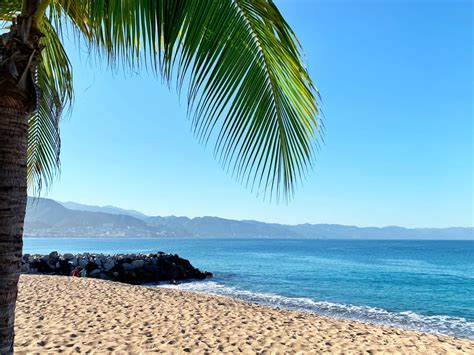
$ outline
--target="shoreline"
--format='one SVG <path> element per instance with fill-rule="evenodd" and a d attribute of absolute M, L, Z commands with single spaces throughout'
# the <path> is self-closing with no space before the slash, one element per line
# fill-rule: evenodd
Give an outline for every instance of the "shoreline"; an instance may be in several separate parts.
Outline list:
<path fill-rule="evenodd" d="M 135 286 L 96 279 L 38 275 L 21 275 L 17 308 L 16 335 L 15 345 L 17 353 L 72 352 L 130 352 L 149 351 L 209 353 L 222 352 L 261 352 L 308 351 L 337 353 L 388 352 L 422 353 L 431 352 L 454 353 L 474 353 L 474 340 L 409 330 L 390 326 L 331 318 L 326 316 L 256 304 L 223 296 L 150 286 Z"/>
<path fill-rule="evenodd" d="M 474 336 L 471 331 L 469 334 L 465 334 L 464 330 L 454 330 L 445 328 L 445 332 L 440 331 L 428 323 L 431 319 L 427 320 L 426 318 L 442 318 L 447 316 L 441 315 L 426 316 L 411 311 L 399 312 L 390 311 L 382 308 L 369 306 L 337 303 L 326 301 L 316 301 L 306 297 L 293 297 L 270 293 L 254 292 L 246 290 L 240 290 L 231 286 L 219 285 L 217 291 L 221 287 L 228 289 L 233 288 L 232 293 L 221 293 L 208 287 L 201 287 L 209 283 L 217 283 L 217 280 L 210 279 L 208 280 L 185 280 L 176 284 L 159 284 L 158 287 L 166 288 L 185 292 L 189 292 L 233 299 L 249 303 L 261 305 L 265 307 L 299 312 L 333 319 L 379 326 L 387 326 L 405 330 L 469 340 L 474 342 Z M 457 320 L 466 322 L 465 318 L 458 317 Z M 457 317 L 449 316 L 452 320 Z M 299 302 L 305 302 L 302 306 Z M 375 315 L 370 313 L 377 312 Z M 320 304 L 326 304 L 322 307 Z M 313 304 L 312 307 L 308 302 Z M 408 317 L 405 313 L 409 313 Z M 311 308 L 318 307 L 317 309 Z"/>

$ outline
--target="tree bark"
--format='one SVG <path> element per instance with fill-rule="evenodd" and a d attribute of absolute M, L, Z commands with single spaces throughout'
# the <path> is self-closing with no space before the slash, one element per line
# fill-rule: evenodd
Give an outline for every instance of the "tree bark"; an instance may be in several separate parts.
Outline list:
<path fill-rule="evenodd" d="M 26 162 L 27 150 L 27 112 L 15 107 L 0 107 L 0 354 L 6 354 L 13 353 L 15 304 L 17 296 L 17 286 L 19 278 L 22 252 L 22 243 L 23 225 L 27 200 Z"/>
<path fill-rule="evenodd" d="M 34 26 L 32 16 L 26 17 L 19 16 L 17 23 L 13 23 L 10 32 L 0 36 L 0 354 L 12 354 L 14 343 L 14 325 L 15 311 L 22 254 L 22 243 L 23 228 L 27 199 L 27 147 L 28 117 L 35 110 L 37 98 L 36 87 L 34 81 L 34 73 L 41 50 L 39 43 L 40 34 Z M 38 5 L 38 0 L 26 0 L 27 10 L 32 13 L 34 5 Z"/>

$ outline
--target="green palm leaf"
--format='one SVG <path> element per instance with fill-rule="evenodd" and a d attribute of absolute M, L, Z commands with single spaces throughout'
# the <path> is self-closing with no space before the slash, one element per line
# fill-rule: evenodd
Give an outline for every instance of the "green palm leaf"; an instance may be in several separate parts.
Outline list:
<path fill-rule="evenodd" d="M 298 177 L 303 175 L 310 164 L 318 130 L 316 92 L 302 63 L 296 38 L 272 2 L 236 0 L 209 2 L 203 18 L 203 8 L 195 4 L 190 15 L 183 41 L 183 56 L 179 70 L 190 72 L 191 80 L 189 87 L 190 105 L 193 111 L 193 125 L 196 133 L 201 140 L 206 141 L 218 126 L 215 154 L 224 166 L 232 171 L 241 181 L 266 191 L 275 192 L 277 198 L 291 196 Z M 200 41 L 198 48 L 193 48 L 195 36 L 205 30 L 204 40 Z M 199 21 L 192 20 L 199 17 Z"/>
<path fill-rule="evenodd" d="M 0 2 L 0 30 L 1 30 L 7 27 L 9 27 L 5 25 L 8 24 L 12 21 L 14 15 L 20 12 L 22 8 L 22 1 L 20 0 L 3 0 L 1 1 Z"/>
<path fill-rule="evenodd" d="M 38 190 L 52 181 L 59 167 L 60 142 L 59 127 L 59 121 L 62 113 L 72 101 L 73 97 L 72 72 L 69 60 L 56 32 L 48 20 L 44 19 L 41 23 L 40 28 L 45 37 L 40 40 L 44 47 L 40 62 L 37 68 L 37 85 L 39 89 L 38 108 L 29 118 L 28 133 L 28 152 L 27 161 L 29 186 Z"/>
<path fill-rule="evenodd" d="M 311 166 L 321 133 L 318 109 L 318 94 L 303 64 L 300 45 L 295 35 L 271 0 L 51 0 L 47 14 L 53 27 L 60 33 L 67 19 L 91 48 L 91 52 L 105 57 L 110 65 L 136 69 L 142 67 L 161 74 L 168 83 L 175 82 L 179 90 L 187 93 L 189 112 L 194 133 L 202 143 L 214 142 L 215 155 L 225 169 L 231 172 L 237 179 L 257 192 L 268 193 L 278 199 L 291 197 L 295 187 Z M 42 88 L 45 93 L 44 109 L 38 112 L 35 126 L 43 126 L 42 130 L 35 128 L 37 142 L 50 137 L 42 153 L 36 153 L 35 164 L 37 173 L 45 171 L 44 178 L 51 178 L 53 161 L 59 145 L 53 131 L 64 102 L 71 99 L 70 72 L 68 60 L 54 33 L 51 29 L 47 42 L 51 45 L 48 68 L 39 69 L 45 73 Z M 32 152 L 42 151 L 35 148 Z"/>

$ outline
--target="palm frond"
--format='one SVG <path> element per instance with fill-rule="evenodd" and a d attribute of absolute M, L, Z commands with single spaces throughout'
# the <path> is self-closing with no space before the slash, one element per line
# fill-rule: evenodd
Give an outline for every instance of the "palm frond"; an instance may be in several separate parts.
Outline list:
<path fill-rule="evenodd" d="M 224 167 L 231 170 L 238 179 L 253 188 L 274 193 L 277 199 L 291 197 L 299 178 L 305 175 L 307 167 L 311 165 L 314 150 L 319 132 L 317 93 L 302 62 L 299 44 L 294 34 L 273 3 L 265 0 L 208 1 L 206 10 L 194 2 L 187 19 L 182 41 L 182 53 L 178 70 L 189 72 L 191 77 L 188 93 L 194 131 L 201 141 L 207 141 L 213 132 L 218 127 L 215 149 L 215 154 Z M 196 49 L 195 44 L 198 37 L 202 37 Z"/>
<path fill-rule="evenodd" d="M 0 30 L 8 26 L 5 26 L 10 23 L 15 15 L 21 12 L 22 8 L 22 1 L 20 0 L 1 0 L 0 3 Z"/>
<path fill-rule="evenodd" d="M 21 0 L 2 0 L 0 3 L 0 16 L 2 16 L 9 13 L 19 13 L 22 9 L 23 1 Z"/>
<path fill-rule="evenodd" d="M 189 109 L 193 130 L 199 140 L 206 143 L 212 138 L 215 143 L 215 155 L 224 167 L 244 183 L 257 191 L 268 191 L 278 199 L 291 197 L 295 187 L 311 165 L 321 132 L 317 98 L 318 94 L 303 64 L 301 48 L 295 35 L 271 0 L 189 0 L 185 1 L 163 0 L 112 1 L 108 0 L 57 0 L 57 4 L 69 15 L 88 41 L 113 64 L 119 62 L 132 68 L 144 63 L 162 73 L 166 80 L 176 79 L 178 88 L 187 87 Z"/>
<path fill-rule="evenodd" d="M 126 69 L 144 67 L 162 75 L 167 82 L 176 82 L 177 88 L 187 93 L 189 113 L 194 133 L 201 142 L 214 142 L 216 157 L 224 168 L 232 173 L 237 179 L 258 192 L 267 192 L 278 199 L 291 197 L 295 188 L 312 164 L 321 134 L 318 94 L 303 64 L 301 48 L 295 35 L 271 0 L 51 0 L 48 15 L 56 34 L 62 31 L 65 17 L 69 18 L 73 26 L 95 53 L 104 56 L 110 65 L 123 65 Z M 49 139 L 47 144 L 42 146 L 48 153 L 36 153 L 35 164 L 37 174 L 44 169 L 43 179 L 48 178 L 55 159 L 59 144 L 54 131 L 57 127 L 57 119 L 47 121 L 47 117 L 58 117 L 64 102 L 71 98 L 70 71 L 66 56 L 58 40 L 49 42 L 50 51 L 45 50 L 45 65 L 39 68 L 38 82 L 44 85 L 45 101 L 35 117 L 35 133 L 32 137 L 42 134 Z M 40 152 L 38 142 L 31 151 Z"/>
<path fill-rule="evenodd" d="M 29 186 L 36 192 L 40 191 L 42 187 L 47 186 L 52 182 L 59 168 L 60 141 L 59 128 L 59 121 L 62 113 L 72 101 L 73 97 L 72 72 L 69 60 L 58 36 L 48 19 L 44 19 L 41 23 L 41 30 L 44 35 L 41 41 L 44 46 L 40 63 L 37 68 L 37 84 L 39 93 L 37 110 L 29 117 L 28 134 L 28 156 L 27 161 Z"/>
<path fill-rule="evenodd" d="M 90 46 L 91 51 L 100 56 L 105 56 L 110 65 L 123 64 L 128 68 L 137 68 L 144 64 L 147 68 L 152 70 L 161 69 L 163 74 L 166 70 L 163 65 L 168 62 L 163 58 L 169 58 L 173 48 L 173 44 L 176 43 L 184 18 L 188 1 L 162 0 L 73 0 L 52 0 L 50 7 L 50 14 L 58 31 L 62 31 L 64 26 L 63 15 L 69 18 L 76 29 Z"/>

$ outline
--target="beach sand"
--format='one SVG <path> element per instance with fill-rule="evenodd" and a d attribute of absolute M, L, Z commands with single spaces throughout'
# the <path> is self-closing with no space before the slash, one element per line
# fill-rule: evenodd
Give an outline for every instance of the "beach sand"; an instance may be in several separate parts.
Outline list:
<path fill-rule="evenodd" d="M 21 275 L 16 317 L 16 336 L 15 345 L 17 353 L 72 353 L 76 352 L 107 353 L 151 353 L 155 352 L 176 353 L 260 352 L 273 353 L 297 352 L 328 353 L 420 353 L 426 354 L 461 353 L 474 354 L 474 341 L 405 330 L 397 328 L 335 319 L 293 311 L 271 308 L 227 298 L 155 287 L 135 286 L 98 280 L 55 276 L 43 276 Z"/>

